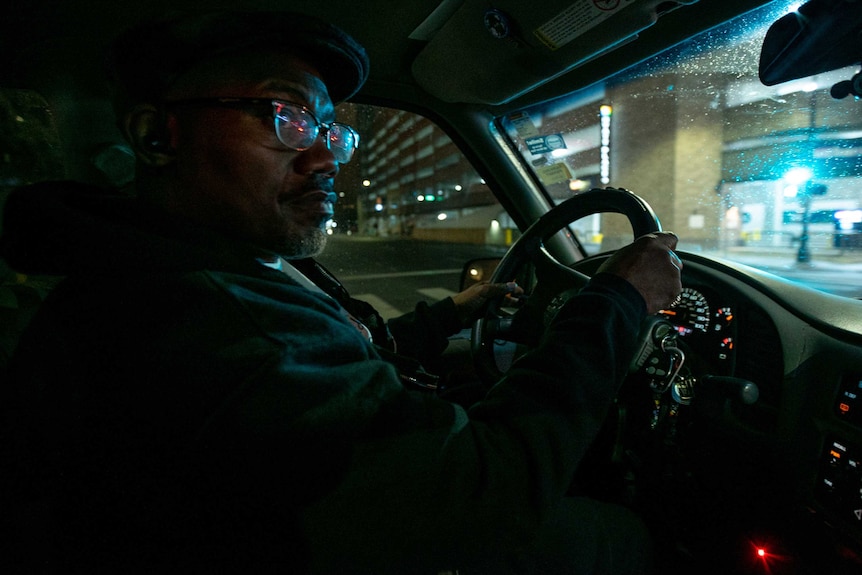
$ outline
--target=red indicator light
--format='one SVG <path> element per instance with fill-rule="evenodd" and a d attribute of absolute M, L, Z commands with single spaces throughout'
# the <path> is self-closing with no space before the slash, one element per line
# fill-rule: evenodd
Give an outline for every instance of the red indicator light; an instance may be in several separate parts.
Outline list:
<path fill-rule="evenodd" d="M 842 413 L 846 413 L 850 410 L 850 406 L 846 403 L 843 402 L 839 404 L 839 409 Z"/>
<path fill-rule="evenodd" d="M 757 542 L 749 540 L 749 556 L 752 563 L 753 570 L 745 571 L 748 573 L 758 573 L 762 575 L 776 575 L 779 573 L 797 573 L 793 568 L 793 558 L 781 553 L 782 543 L 771 538 L 766 539 L 761 539 Z"/>

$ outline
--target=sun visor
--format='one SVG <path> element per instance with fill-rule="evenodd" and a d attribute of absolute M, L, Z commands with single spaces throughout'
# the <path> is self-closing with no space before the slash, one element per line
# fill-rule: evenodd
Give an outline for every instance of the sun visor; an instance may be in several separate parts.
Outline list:
<path fill-rule="evenodd" d="M 862 62 L 862 2 L 851 0 L 813 0 L 801 6 L 797 11 L 783 16 L 771 25 L 764 39 L 759 64 L 759 75 L 762 83 L 769 86 L 837 69 Z"/>
<path fill-rule="evenodd" d="M 693 4 L 698 0 L 634 0 L 630 2 L 586 0 L 549 0 L 541 2 L 525 2 L 521 0 L 498 0 L 491 9 L 485 0 L 465 0 L 455 7 L 452 2 L 443 1 L 448 7 L 446 21 L 420 27 L 425 31 L 427 43 L 412 65 L 413 76 L 425 90 L 445 101 L 490 104 L 504 103 L 636 38 L 638 33 L 655 23 L 660 16 L 682 5 Z"/>

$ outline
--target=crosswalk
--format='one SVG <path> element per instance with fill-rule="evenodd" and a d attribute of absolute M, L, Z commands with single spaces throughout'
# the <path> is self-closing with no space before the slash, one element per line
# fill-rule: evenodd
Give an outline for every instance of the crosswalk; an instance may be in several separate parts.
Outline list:
<path fill-rule="evenodd" d="M 439 301 L 451 296 L 457 293 L 444 288 L 434 287 L 416 290 L 422 295 L 435 301 Z"/>
<path fill-rule="evenodd" d="M 391 305 L 385 300 L 374 294 L 369 293 L 365 294 L 351 295 L 356 299 L 366 302 L 376 309 L 383 319 L 387 321 L 392 318 L 402 315 L 407 312 L 402 312 L 397 308 Z"/>
<path fill-rule="evenodd" d="M 403 304 L 395 305 L 377 293 L 372 292 L 366 293 L 350 294 L 356 299 L 364 301 L 375 308 L 385 321 L 400 316 L 413 310 L 413 306 L 421 299 L 432 302 L 440 301 L 457 293 L 452 290 L 440 287 L 427 287 L 416 290 L 417 297 L 406 309 Z M 373 280 L 383 280 L 388 284 L 407 277 L 427 277 L 436 278 L 457 276 L 463 271 L 459 268 L 446 268 L 382 273 L 350 274 L 342 274 L 339 278 L 350 291 L 350 283 Z M 381 287 L 380 293 L 385 293 L 386 288 Z"/>
<path fill-rule="evenodd" d="M 384 299 L 373 293 L 353 295 L 354 298 L 367 302 L 376 309 L 384 320 L 388 320 L 394 317 L 397 317 L 412 310 L 413 309 L 400 309 L 392 305 Z M 435 301 L 439 301 L 455 294 L 456 292 L 443 288 L 435 287 L 430 287 L 417 290 L 419 294 L 429 300 Z"/>

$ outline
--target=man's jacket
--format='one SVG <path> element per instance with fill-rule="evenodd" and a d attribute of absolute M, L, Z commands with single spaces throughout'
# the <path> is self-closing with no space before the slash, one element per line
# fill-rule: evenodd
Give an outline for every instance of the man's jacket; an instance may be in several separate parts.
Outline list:
<path fill-rule="evenodd" d="M 466 564 L 489 565 L 513 553 L 529 540 L 566 493 L 578 464 L 596 434 L 624 376 L 646 305 L 633 287 L 616 276 L 600 274 L 559 312 L 540 345 L 518 361 L 485 398 L 468 411 L 428 394 L 404 389 L 395 371 L 347 321 L 335 300 L 301 287 L 283 274 L 260 264 L 252 247 L 172 219 L 135 199 L 105 196 L 78 184 L 56 183 L 20 189 L 8 200 L 0 250 L 11 266 L 21 272 L 66 276 L 45 301 L 20 344 L 3 388 L 5 493 L 18 536 L 13 541 L 23 558 L 62 573 L 215 572 L 432 573 Z"/>

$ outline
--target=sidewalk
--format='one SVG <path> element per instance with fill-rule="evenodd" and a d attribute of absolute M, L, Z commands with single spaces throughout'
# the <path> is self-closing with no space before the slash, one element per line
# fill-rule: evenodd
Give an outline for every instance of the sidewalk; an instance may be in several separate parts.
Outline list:
<path fill-rule="evenodd" d="M 692 252 L 726 259 L 758 267 L 789 268 L 801 268 L 829 270 L 862 271 L 862 250 L 825 247 L 816 247 L 809 249 L 809 262 L 798 262 L 798 246 L 735 246 L 713 250 L 705 250 L 698 252 Z"/>

